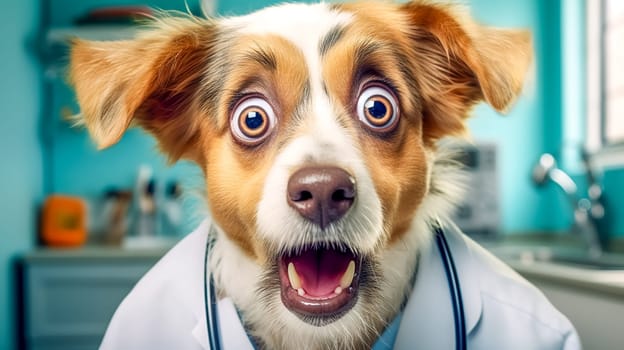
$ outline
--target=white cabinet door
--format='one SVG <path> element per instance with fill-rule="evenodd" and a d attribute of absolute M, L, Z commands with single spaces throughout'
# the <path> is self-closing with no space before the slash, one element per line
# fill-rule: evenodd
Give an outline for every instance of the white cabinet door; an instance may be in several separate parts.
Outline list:
<path fill-rule="evenodd" d="M 116 259 L 91 259 L 85 260 L 56 258 L 24 263 L 24 286 L 25 336 L 26 344 L 29 349 L 94 349 L 98 347 L 107 325 L 118 305 L 148 269 L 156 262 L 157 258 L 129 259 L 120 261 Z"/>

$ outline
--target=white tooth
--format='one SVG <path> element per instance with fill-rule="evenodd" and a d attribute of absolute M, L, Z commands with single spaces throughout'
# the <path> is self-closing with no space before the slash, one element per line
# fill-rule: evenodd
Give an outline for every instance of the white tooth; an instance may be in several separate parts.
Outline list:
<path fill-rule="evenodd" d="M 298 288 L 297 291 L 299 296 L 303 297 L 304 295 L 305 297 L 305 290 L 304 292 L 303 288 Z"/>
<path fill-rule="evenodd" d="M 340 281 L 340 288 L 344 289 L 348 288 L 351 284 L 353 280 L 355 271 L 355 263 L 352 259 L 352 261 L 350 261 L 347 269 L 342 277 Z"/>
<path fill-rule="evenodd" d="M 338 286 L 335 290 L 334 293 L 337 295 L 341 294 L 343 290 L 342 287 Z"/>
<path fill-rule="evenodd" d="M 300 279 L 293 263 L 291 261 L 288 265 L 288 275 L 291 286 L 293 289 L 298 290 L 302 288 Z"/>

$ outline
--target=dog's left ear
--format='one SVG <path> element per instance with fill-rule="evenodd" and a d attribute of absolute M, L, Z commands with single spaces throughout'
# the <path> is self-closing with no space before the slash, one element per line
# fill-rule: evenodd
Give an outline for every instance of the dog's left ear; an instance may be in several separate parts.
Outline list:
<path fill-rule="evenodd" d="M 463 120 L 472 106 L 483 99 L 501 114 L 507 111 L 522 90 L 525 76 L 532 61 L 532 46 L 530 33 L 523 31 L 492 28 L 479 25 L 471 21 L 468 15 L 456 6 L 437 4 L 425 1 L 412 1 L 402 6 L 408 17 L 410 28 L 410 41 L 416 55 L 414 59 L 425 104 L 425 129 L 429 128 L 428 136 L 437 139 L 446 135 L 464 132 Z"/>
<path fill-rule="evenodd" d="M 172 162 L 182 157 L 195 159 L 193 143 L 198 136 L 197 123 L 193 115 L 197 110 L 196 102 L 202 79 L 208 68 L 212 55 L 215 29 L 213 23 L 185 18 L 166 18 L 156 22 L 153 29 L 146 30 L 133 40 L 101 42 L 76 40 L 71 48 L 70 80 L 74 87 L 81 110 L 82 119 L 99 148 L 105 148 L 117 143 L 130 124 L 138 124 L 156 137 L 160 147 Z"/>

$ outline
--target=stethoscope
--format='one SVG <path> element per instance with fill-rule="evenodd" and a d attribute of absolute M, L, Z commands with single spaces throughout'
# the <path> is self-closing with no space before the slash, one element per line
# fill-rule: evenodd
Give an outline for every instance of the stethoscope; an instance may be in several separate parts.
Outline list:
<path fill-rule="evenodd" d="M 465 317 L 462 297 L 461 293 L 460 284 L 454 262 L 449 246 L 442 229 L 439 226 L 435 228 L 435 239 L 444 268 L 451 299 L 454 320 L 455 346 L 456 350 L 465 350 L 467 347 L 466 336 Z M 211 226 L 209 237 L 206 247 L 204 259 L 204 300 L 205 312 L 207 323 L 207 331 L 210 349 L 215 350 L 222 349 L 216 295 L 214 281 L 211 274 L 209 273 L 208 264 L 209 253 L 213 248 L 215 241 L 214 228 Z"/>

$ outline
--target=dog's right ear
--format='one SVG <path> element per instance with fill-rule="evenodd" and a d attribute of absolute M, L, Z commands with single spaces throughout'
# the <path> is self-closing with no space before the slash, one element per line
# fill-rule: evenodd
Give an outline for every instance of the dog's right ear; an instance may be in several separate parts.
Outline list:
<path fill-rule="evenodd" d="M 190 116 L 197 107 L 195 95 L 199 92 L 202 76 L 206 71 L 212 50 L 215 32 L 214 24 L 206 20 L 187 18 L 169 18 L 156 21 L 155 29 L 148 30 L 133 40 L 121 41 L 95 42 L 75 40 L 71 52 L 70 81 L 74 85 L 83 121 L 100 149 L 108 147 L 118 142 L 127 128 L 135 121 L 158 138 L 161 149 L 173 160 L 190 155 L 186 154 L 193 147 L 187 147 L 197 136 L 197 127 Z"/>
<path fill-rule="evenodd" d="M 409 36 L 416 55 L 413 59 L 421 82 L 424 102 L 427 108 L 424 124 L 427 137 L 431 140 L 436 140 L 444 136 L 463 133 L 465 129 L 465 119 L 469 114 L 469 110 L 478 102 L 485 101 L 502 114 L 507 112 L 521 92 L 525 79 L 533 58 L 533 47 L 530 33 L 522 30 L 499 29 L 477 24 L 472 20 L 467 12 L 460 7 L 453 5 L 424 0 L 413 0 L 401 6 L 410 24 Z"/>

